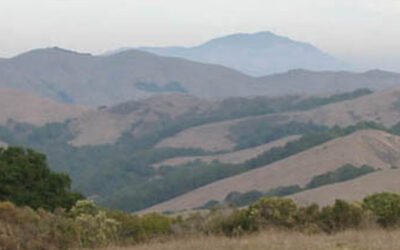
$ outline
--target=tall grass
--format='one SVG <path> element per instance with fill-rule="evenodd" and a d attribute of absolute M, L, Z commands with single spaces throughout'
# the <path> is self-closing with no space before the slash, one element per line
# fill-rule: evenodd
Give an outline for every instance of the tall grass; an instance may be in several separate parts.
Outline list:
<path fill-rule="evenodd" d="M 166 242 L 156 242 L 124 248 L 112 247 L 100 249 L 98 250 L 396 250 L 400 249 L 400 230 L 390 231 L 379 229 L 370 229 L 372 230 L 360 231 L 350 230 L 332 235 L 322 234 L 315 234 L 309 235 L 296 232 L 274 231 L 265 231 L 261 233 L 246 236 L 238 238 L 232 238 L 212 236 L 203 236 L 177 239 Z"/>

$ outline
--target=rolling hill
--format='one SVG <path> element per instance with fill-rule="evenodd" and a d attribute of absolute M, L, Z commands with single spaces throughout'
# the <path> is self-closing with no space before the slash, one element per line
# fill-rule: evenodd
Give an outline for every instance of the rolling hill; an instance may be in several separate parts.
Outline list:
<path fill-rule="evenodd" d="M 271 124 L 274 126 L 280 126 L 294 121 L 298 122 L 307 123 L 311 122 L 315 124 L 330 126 L 338 125 L 343 126 L 353 125 L 361 121 L 374 121 L 382 124 L 386 126 L 392 126 L 400 121 L 400 88 L 391 90 L 378 92 L 351 100 L 329 104 L 306 111 L 271 114 L 244 118 L 222 122 L 212 123 L 187 129 L 169 138 L 162 140 L 157 146 L 179 147 L 190 146 L 216 151 L 221 150 L 229 150 L 235 147 L 234 132 L 258 123 L 263 124 Z M 210 147 L 211 144 L 215 147 Z"/>
<path fill-rule="evenodd" d="M 241 121 L 237 118 L 256 116 L 262 114 L 280 113 L 286 111 L 302 109 L 311 109 L 331 103 L 358 98 L 372 93 L 368 90 L 362 89 L 356 91 L 318 97 L 297 95 L 280 97 L 254 97 L 250 98 L 240 97 L 229 98 L 222 100 L 207 100 L 184 94 L 165 94 L 147 98 L 142 100 L 126 102 L 110 107 L 101 107 L 76 119 L 70 123 L 71 130 L 75 136 L 70 143 L 76 146 L 114 144 L 122 135 L 132 135 L 136 140 L 151 134 L 163 140 L 154 147 L 159 148 L 167 147 L 190 148 L 200 148 L 206 151 L 218 152 L 232 150 L 237 146 L 229 130 L 233 123 Z M 298 131 L 289 135 L 300 134 L 308 131 Z M 215 121 L 223 121 L 215 126 Z M 226 128 L 222 124 L 227 124 Z"/>
<path fill-rule="evenodd" d="M 374 130 L 361 130 L 347 136 L 336 139 L 266 166 L 215 182 L 197 189 L 165 202 L 144 210 L 144 212 L 162 211 L 178 211 L 184 209 L 190 209 L 202 206 L 207 202 L 211 200 L 222 200 L 232 191 L 246 192 L 251 190 L 266 191 L 279 187 L 293 185 L 305 186 L 314 176 L 335 170 L 346 164 L 351 164 L 355 166 L 367 165 L 382 169 L 390 169 L 394 166 L 400 165 L 400 137 L 389 134 L 385 132 Z"/>
<path fill-rule="evenodd" d="M 37 126 L 41 126 L 47 124 L 47 123 L 62 122 L 68 119 L 75 118 L 91 110 L 91 107 L 74 105 L 59 103 L 50 99 L 44 98 L 40 98 L 25 92 L 13 89 L 4 88 L 0 88 L 0 125 L 7 125 L 8 122 L 12 122 L 25 123 Z"/>
<path fill-rule="evenodd" d="M 373 71 L 362 73 L 338 72 L 318 72 L 299 70 L 263 77 L 252 77 L 223 66 L 194 62 L 184 59 L 158 56 L 150 53 L 137 50 L 130 50 L 107 56 L 95 56 L 88 54 L 79 53 L 58 48 L 49 48 L 30 51 L 12 58 L 0 60 L 0 85 L 25 91 L 62 102 L 80 104 L 103 106 L 113 105 L 124 102 L 141 99 L 161 93 L 185 93 L 203 98 L 218 98 L 256 96 L 256 95 L 273 96 L 304 93 L 312 94 L 350 91 L 361 88 L 370 88 L 374 90 L 381 90 L 400 86 L 400 74 L 381 71 Z"/>
<path fill-rule="evenodd" d="M 300 204 L 307 204 L 316 203 L 322 206 L 334 203 L 336 199 L 342 199 L 350 201 L 359 201 L 368 195 L 381 192 L 391 192 L 398 193 L 400 190 L 400 170 L 396 169 L 391 170 L 386 170 L 380 171 L 348 181 L 329 185 L 309 190 L 290 196 L 293 199 Z"/>
<path fill-rule="evenodd" d="M 138 49 L 164 56 L 179 57 L 198 62 L 218 64 L 235 69 L 249 75 L 258 76 L 263 76 L 269 74 L 285 72 L 292 69 L 296 69 L 300 68 L 319 71 L 324 70 L 341 70 L 348 69 L 351 67 L 332 57 L 310 44 L 292 40 L 286 37 L 279 36 L 270 32 L 258 32 L 260 33 L 248 34 L 244 33 L 231 35 L 214 39 L 198 46 L 185 48 L 186 47 L 168 47 L 164 48 L 144 47 Z"/>
<path fill-rule="evenodd" d="M 207 151 L 217 152 L 222 151 L 229 151 L 235 149 L 235 142 L 229 138 L 229 128 L 235 121 L 230 121 L 218 122 L 217 126 L 213 123 L 190 128 L 179 133 L 171 137 L 164 139 L 155 146 L 159 148 L 165 147 L 180 148 L 200 148 Z"/>
<path fill-rule="evenodd" d="M 190 96 L 181 94 L 171 94 L 152 97 L 139 101 L 132 101 L 123 103 L 115 106 L 102 108 L 86 113 L 73 121 L 71 124 L 71 130 L 77 135 L 70 143 L 75 146 L 112 144 L 117 140 L 125 133 L 129 133 L 134 137 L 140 137 L 152 132 L 156 128 L 162 126 L 167 121 L 177 119 L 190 113 L 192 115 L 201 114 L 213 108 L 215 103 Z"/>
<path fill-rule="evenodd" d="M 153 165 L 154 167 L 167 166 L 175 166 L 184 164 L 190 162 L 199 160 L 208 163 L 217 160 L 224 163 L 242 163 L 246 161 L 256 157 L 264 152 L 269 150 L 274 147 L 279 147 L 283 146 L 288 142 L 298 139 L 301 136 L 295 135 L 289 136 L 260 146 L 248 149 L 242 150 L 237 151 L 229 153 L 221 154 L 206 156 L 179 157 L 168 159 L 159 163 Z"/>
<path fill-rule="evenodd" d="M 49 48 L 30 51 L 13 58 L 0 62 L 0 82 L 4 85 L 24 90 L 65 102 L 95 105 L 105 105 L 114 104 L 150 96 L 162 92 L 186 92 L 205 97 L 236 96 L 239 91 L 252 92 L 251 88 L 247 91 L 247 87 L 255 80 L 233 70 L 220 66 L 196 63 L 181 59 L 160 57 L 149 53 L 135 50 L 123 52 L 112 56 L 95 56 L 73 52 L 57 48 Z"/>

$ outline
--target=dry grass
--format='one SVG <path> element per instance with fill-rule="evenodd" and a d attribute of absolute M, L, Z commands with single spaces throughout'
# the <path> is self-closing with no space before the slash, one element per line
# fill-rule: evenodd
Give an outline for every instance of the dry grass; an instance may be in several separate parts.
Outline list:
<path fill-rule="evenodd" d="M 349 231 L 330 236 L 328 235 L 307 235 L 299 233 L 287 232 L 266 232 L 256 235 L 248 236 L 238 239 L 233 239 L 222 237 L 194 237 L 169 241 L 164 243 L 151 243 L 132 247 L 122 248 L 111 247 L 100 250 L 290 250 L 369 250 L 395 250 L 400 249 L 400 231 L 369 230 L 360 232 L 354 231 Z"/>
<path fill-rule="evenodd" d="M 176 166 L 197 160 L 200 160 L 207 163 L 211 163 L 212 161 L 217 160 L 224 163 L 242 163 L 246 161 L 256 157 L 265 152 L 275 147 L 280 147 L 285 146 L 288 142 L 293 141 L 300 138 L 300 135 L 291 135 L 293 136 L 288 136 L 265 144 L 260 146 L 228 153 L 214 155 L 204 156 L 199 156 L 179 157 L 168 159 L 159 163 L 152 165 L 157 168 L 161 166 Z"/>
<path fill-rule="evenodd" d="M 367 165 L 386 170 L 391 169 L 391 166 L 400 166 L 400 137 L 382 131 L 372 130 L 361 130 L 347 136 L 338 138 L 300 153 L 260 168 L 248 171 L 244 173 L 220 180 L 191 191 L 167 201 L 153 206 L 141 212 L 145 213 L 152 212 L 175 211 L 179 211 L 183 209 L 190 209 L 201 206 L 210 200 L 223 200 L 231 191 L 247 192 L 253 190 L 266 191 L 281 186 L 298 185 L 303 186 L 310 182 L 313 176 L 323 174 L 329 171 L 334 171 L 343 165 L 350 164 L 357 166 Z M 370 192 L 359 192 L 350 199 L 360 200 L 366 195 L 376 192 L 399 190 L 400 186 L 399 182 L 394 182 L 394 185 L 386 186 L 379 181 L 377 188 L 371 189 L 368 182 L 363 182 L 363 186 L 356 187 L 361 190 L 364 188 Z M 340 193 L 333 193 L 333 199 L 340 197 Z M 308 201 L 303 197 L 305 202 Z"/>
<path fill-rule="evenodd" d="M 325 206 L 334 203 L 336 199 L 341 199 L 349 201 L 360 201 L 362 198 L 374 193 L 378 193 L 383 191 L 390 192 L 399 192 L 400 188 L 400 170 L 397 169 L 390 170 L 378 171 L 374 173 L 351 180 L 344 182 L 337 183 L 320 187 L 295 194 L 288 197 L 295 200 L 298 204 L 305 205 L 315 203 L 319 204 L 321 206 Z"/>
<path fill-rule="evenodd" d="M 77 117 L 87 112 L 92 109 L 91 107 L 78 105 L 60 103 L 47 98 L 38 97 L 28 93 L 18 90 L 0 87 L 0 124 L 5 125 L 10 120 L 23 123 L 27 123 L 38 126 L 41 126 L 47 123 L 58 122 L 62 122 L 68 119 Z"/>

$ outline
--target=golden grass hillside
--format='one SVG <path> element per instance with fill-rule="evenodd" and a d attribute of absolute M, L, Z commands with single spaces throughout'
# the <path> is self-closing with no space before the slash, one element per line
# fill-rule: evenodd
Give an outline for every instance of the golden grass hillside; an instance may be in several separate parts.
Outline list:
<path fill-rule="evenodd" d="M 349 164 L 356 166 L 368 165 L 373 167 L 387 170 L 392 168 L 392 166 L 400 166 L 400 137 L 382 131 L 374 130 L 361 130 L 347 136 L 336 139 L 266 166 L 209 184 L 165 202 L 144 210 L 143 212 L 179 211 L 183 209 L 192 209 L 203 205 L 210 200 L 223 200 L 230 192 L 234 191 L 245 192 L 253 190 L 266 191 L 282 186 L 297 185 L 303 186 L 310 182 L 313 177 L 327 172 L 336 170 L 344 165 Z M 363 196 L 355 197 L 362 200 Z M 380 190 L 375 191 L 384 191 L 384 187 Z"/>
<path fill-rule="evenodd" d="M 87 106 L 74 105 L 59 103 L 53 100 L 45 98 L 40 98 L 30 94 L 19 90 L 10 89 L 1 87 L 0 90 L 0 124 L 5 125 L 10 120 L 22 123 L 27 123 L 39 126 L 49 123 L 56 122 L 62 122 L 68 119 L 77 117 L 91 110 L 91 108 Z"/>
<path fill-rule="evenodd" d="M 195 237 L 185 238 L 163 242 L 158 242 L 142 245 L 124 248 L 111 247 L 100 250 L 400 250 L 400 230 L 394 231 L 370 230 L 368 231 L 348 231 L 333 235 L 319 234 L 309 235 L 292 232 L 286 232 L 268 231 L 255 235 L 245 236 L 241 238 L 209 237 Z"/>
<path fill-rule="evenodd" d="M 154 167 L 159 167 L 164 165 L 171 166 L 175 166 L 187 163 L 193 161 L 200 160 L 204 162 L 209 163 L 215 160 L 225 163 L 242 163 L 248 160 L 256 157 L 264 152 L 269 150 L 274 147 L 280 147 L 284 146 L 289 142 L 300 138 L 299 134 L 293 136 L 289 136 L 260 146 L 248 149 L 236 151 L 231 153 L 220 154 L 208 156 L 179 157 L 168 159 L 160 163 L 154 164 Z"/>
<path fill-rule="evenodd" d="M 380 192 L 383 190 L 389 192 L 400 192 L 400 170 L 397 169 L 380 171 L 348 181 L 341 183 L 337 183 L 309 190 L 289 196 L 300 204 L 309 204 L 316 203 L 322 206 L 333 204 L 336 199 L 342 199 L 350 201 L 356 201 L 363 197 L 373 193 Z"/>
<path fill-rule="evenodd" d="M 165 139 L 159 143 L 159 146 L 178 147 L 190 147 L 203 148 L 209 150 L 229 150 L 234 147 L 234 143 L 230 139 L 230 128 L 235 125 L 241 123 L 249 123 L 256 122 L 261 119 L 276 123 L 277 120 L 281 123 L 287 123 L 293 121 L 306 123 L 311 122 L 321 125 L 334 126 L 334 125 L 345 126 L 353 125 L 362 121 L 374 121 L 382 124 L 386 126 L 391 126 L 397 123 L 400 119 L 400 89 L 387 90 L 389 91 L 378 92 L 365 96 L 351 100 L 322 106 L 308 111 L 292 112 L 264 115 L 208 124 L 187 129 L 172 137 Z"/>
<path fill-rule="evenodd" d="M 211 102 L 191 96 L 180 94 L 167 94 L 149 98 L 141 101 L 133 101 L 91 112 L 86 114 L 73 122 L 72 127 L 77 135 L 70 143 L 75 146 L 94 145 L 100 145 L 109 143 L 113 143 L 125 132 L 130 131 L 134 136 L 142 133 L 151 122 L 159 122 L 163 117 L 168 116 L 174 118 L 183 115 L 191 110 L 196 110 L 196 112 L 201 112 L 210 108 L 213 104 Z M 135 128 L 132 130 L 133 124 Z"/>

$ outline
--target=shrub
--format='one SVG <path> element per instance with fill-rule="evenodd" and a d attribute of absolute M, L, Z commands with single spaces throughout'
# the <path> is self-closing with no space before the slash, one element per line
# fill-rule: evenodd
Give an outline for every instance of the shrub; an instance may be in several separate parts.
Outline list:
<path fill-rule="evenodd" d="M 300 207 L 297 212 L 295 218 L 296 223 L 295 221 L 296 226 L 299 230 L 303 232 L 314 233 L 320 232 L 321 230 L 318 224 L 321 215 L 319 206 L 316 204 L 312 204 L 304 207 Z"/>
<path fill-rule="evenodd" d="M 105 211 L 99 211 L 96 215 L 86 214 L 82 214 L 78 216 L 75 220 L 75 224 L 79 235 L 79 242 L 81 247 L 87 247 L 102 246 L 112 244 L 116 244 L 118 239 L 117 234 L 119 225 L 117 221 L 107 217 Z"/>
<path fill-rule="evenodd" d="M 343 200 L 336 200 L 334 205 L 325 207 L 322 209 L 321 214 L 319 219 L 319 223 L 322 230 L 329 233 L 340 231 L 347 229 L 354 228 L 359 228 L 362 223 L 365 214 L 361 205 L 357 203 L 349 203 Z"/>
<path fill-rule="evenodd" d="M 123 245 L 133 244 L 137 243 L 142 242 L 146 239 L 146 235 L 145 230 L 143 227 L 142 222 L 140 217 L 136 215 L 130 214 L 120 211 L 107 211 L 107 217 L 111 218 L 118 222 L 119 225 L 117 229 L 118 242 Z"/>
<path fill-rule="evenodd" d="M 171 227 L 173 220 L 169 217 L 155 213 L 150 213 L 152 214 L 147 214 L 141 217 L 142 225 L 145 233 L 148 238 L 156 236 L 168 234 L 172 232 L 172 228 Z"/>
<path fill-rule="evenodd" d="M 270 197 L 261 199 L 253 205 L 249 207 L 250 214 L 255 216 L 259 224 L 263 226 L 266 225 L 272 225 L 279 226 L 290 227 L 294 226 L 295 218 L 297 211 L 297 207 L 293 200 L 285 198 L 279 198 Z"/>
<path fill-rule="evenodd" d="M 364 208 L 372 212 L 376 215 L 378 219 L 378 223 L 385 227 L 395 226 L 400 224 L 400 194 L 390 193 L 380 193 L 372 195 L 366 197 L 363 201 Z"/>
<path fill-rule="evenodd" d="M 43 250 L 66 249 L 77 246 L 77 234 L 74 225 L 73 220 L 65 216 L 61 210 L 54 214 L 48 212 L 44 210 L 35 211 L 29 208 L 19 208 L 9 202 L 4 202 L 0 204 L 0 249 L 5 250 L 13 250 L 17 249 L 22 250 Z"/>
<path fill-rule="evenodd" d="M 214 211 L 209 217 L 205 228 L 207 233 L 219 234 L 223 234 L 227 236 L 238 236 L 244 233 L 250 233 L 258 230 L 259 228 L 256 222 L 256 218 L 253 213 L 251 215 L 251 210 L 245 209 L 240 210 L 226 211 L 222 210 L 218 211 Z"/>

